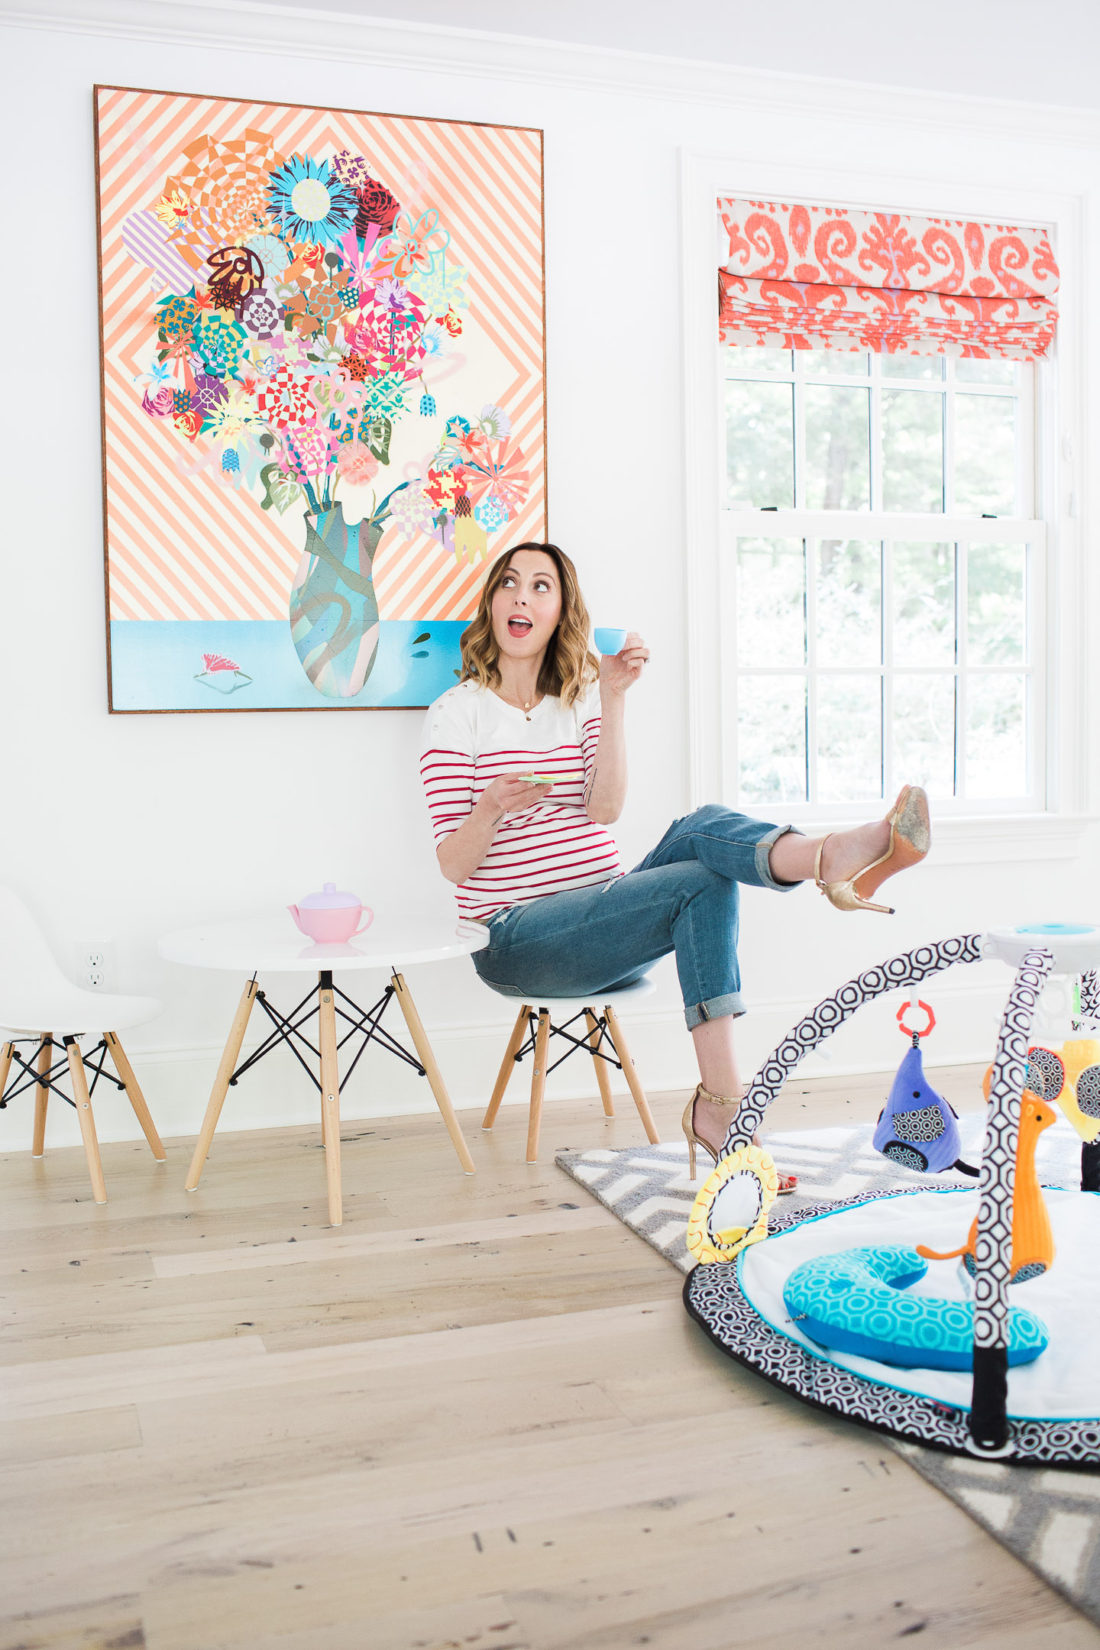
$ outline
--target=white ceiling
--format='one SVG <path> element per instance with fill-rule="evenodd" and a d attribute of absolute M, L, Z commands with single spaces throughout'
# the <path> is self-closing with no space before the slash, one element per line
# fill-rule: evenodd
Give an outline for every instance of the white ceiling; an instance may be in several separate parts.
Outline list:
<path fill-rule="evenodd" d="M 1059 105 L 1100 108 L 1100 0 L 894 0 L 676 0 L 481 0 L 366 0 L 268 0 L 268 4 L 305 13 L 312 11 L 557 41 L 798 74 Z"/>

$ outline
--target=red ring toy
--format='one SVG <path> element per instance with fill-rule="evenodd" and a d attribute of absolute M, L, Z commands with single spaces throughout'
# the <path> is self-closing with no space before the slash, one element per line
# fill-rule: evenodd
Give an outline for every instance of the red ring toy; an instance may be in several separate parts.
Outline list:
<path fill-rule="evenodd" d="M 904 1034 L 915 1039 L 926 1036 L 934 1029 L 936 1022 L 934 1013 L 930 1005 L 919 998 L 916 1006 L 927 1014 L 927 1023 L 923 1030 L 917 1031 L 907 1025 L 904 1017 L 908 1009 L 913 1006 L 911 1000 L 904 1003 L 899 1007 L 896 1017 L 899 1027 Z"/>

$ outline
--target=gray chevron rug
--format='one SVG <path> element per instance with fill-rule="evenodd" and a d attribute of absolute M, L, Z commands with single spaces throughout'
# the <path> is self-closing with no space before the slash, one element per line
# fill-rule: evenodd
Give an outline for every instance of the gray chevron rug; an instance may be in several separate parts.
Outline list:
<path fill-rule="evenodd" d="M 947 1455 L 883 1437 L 912 1467 L 970 1514 L 985 1529 L 1093 1621 L 1100 1625 L 1100 1475 L 1066 1470 L 1040 1470 Z M 686 1144 L 682 1141 L 634 1149 L 558 1152 L 556 1164 L 683 1273 L 693 1266 L 685 1241 L 688 1214 L 711 1162 L 705 1155 L 698 1180 L 689 1179 Z M 798 1174 L 798 1193 L 782 1200 L 784 1209 L 914 1185 L 917 1177 L 896 1169 L 871 1147 L 872 1125 L 772 1135 L 766 1143 L 781 1170 Z M 1061 1119 L 1046 1135 L 1040 1170 L 1044 1184 L 1079 1186 L 1080 1141 Z M 982 1117 L 961 1117 L 964 1160 L 978 1161 Z M 936 1185 L 969 1183 L 961 1175 L 936 1176 Z"/>

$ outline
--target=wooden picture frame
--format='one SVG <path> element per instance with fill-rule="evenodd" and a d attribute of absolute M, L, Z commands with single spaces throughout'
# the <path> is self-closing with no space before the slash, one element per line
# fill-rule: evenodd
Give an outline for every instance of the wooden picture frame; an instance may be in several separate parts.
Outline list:
<path fill-rule="evenodd" d="M 428 704 L 455 681 L 459 635 L 474 610 L 487 565 L 511 543 L 547 538 L 542 131 L 537 129 L 216 98 L 102 85 L 95 88 L 102 387 L 105 571 L 111 711 L 136 712 L 376 708 Z"/>

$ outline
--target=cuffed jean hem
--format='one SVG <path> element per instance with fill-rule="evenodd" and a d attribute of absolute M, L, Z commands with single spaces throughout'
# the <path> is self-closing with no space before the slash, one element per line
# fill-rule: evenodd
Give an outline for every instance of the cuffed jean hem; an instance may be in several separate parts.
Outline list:
<path fill-rule="evenodd" d="M 788 833 L 802 835 L 794 826 L 786 825 L 776 827 L 757 842 L 755 850 L 755 863 L 762 885 L 776 892 L 787 892 L 799 886 L 798 882 L 785 882 L 776 879 L 772 873 L 769 864 L 770 850 L 778 839 Z"/>
<path fill-rule="evenodd" d="M 730 993 L 696 1004 L 684 1006 L 686 1026 L 690 1032 L 703 1023 L 725 1017 L 739 1017 L 746 1012 L 741 993 Z"/>

